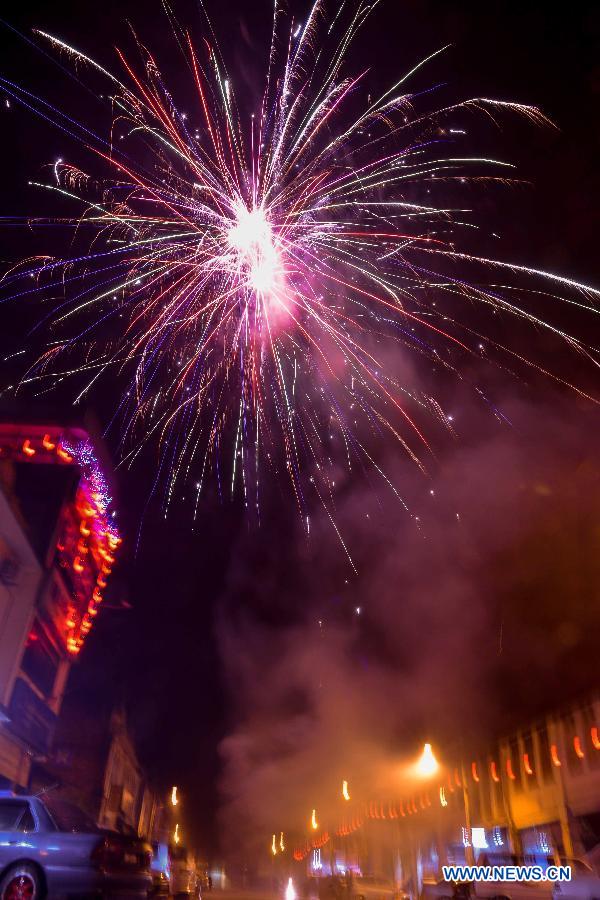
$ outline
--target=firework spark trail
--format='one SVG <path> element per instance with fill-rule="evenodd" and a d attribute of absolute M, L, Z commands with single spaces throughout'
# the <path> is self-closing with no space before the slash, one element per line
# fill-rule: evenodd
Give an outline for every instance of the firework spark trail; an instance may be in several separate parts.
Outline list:
<path fill-rule="evenodd" d="M 260 461 L 289 477 L 303 522 L 309 523 L 308 484 L 323 505 L 347 554 L 334 520 L 332 445 L 334 429 L 341 439 L 346 466 L 367 465 L 399 496 L 364 439 L 384 429 L 424 472 L 432 450 L 422 423 L 427 413 L 453 430 L 437 401 L 399 382 L 379 347 L 392 347 L 395 355 L 417 352 L 451 373 L 460 373 L 461 360 L 480 356 L 481 333 L 453 306 L 451 314 L 436 307 L 432 295 L 505 311 L 533 327 L 548 329 L 597 366 L 596 352 L 526 307 L 523 295 L 558 299 L 543 284 L 565 291 L 564 300 L 593 312 L 598 291 L 564 276 L 477 256 L 455 245 L 462 229 L 473 228 L 469 207 L 418 201 L 417 195 L 449 180 L 510 182 L 505 161 L 455 153 L 457 139 L 445 124 L 460 114 L 519 115 L 539 126 L 548 122 L 536 108 L 492 99 L 473 99 L 418 111 L 429 90 L 407 93 L 404 86 L 446 47 L 414 65 L 374 102 L 366 94 L 367 69 L 353 77 L 342 74 L 348 49 L 376 4 L 358 2 L 346 22 L 340 6 L 317 50 L 324 3 L 316 0 L 303 24 L 292 21 L 286 41 L 279 37 L 284 14 L 276 1 L 265 85 L 256 116 L 240 117 L 233 87 L 213 33 L 197 46 L 165 7 L 196 92 L 197 111 L 189 118 L 179 110 L 150 52 L 139 43 L 143 73 L 118 50 L 122 79 L 87 55 L 46 32 L 36 32 L 51 47 L 109 82 L 114 119 L 109 140 L 5 78 L 0 81 L 6 94 L 76 138 L 96 156 L 104 174 L 94 181 L 75 166 L 59 160 L 53 167 L 55 182 L 43 186 L 85 206 L 78 218 L 31 221 L 94 229 L 90 250 L 61 261 L 44 257 L 7 272 L 3 282 L 10 297 L 53 294 L 52 344 L 22 380 L 45 388 L 71 373 L 79 374 L 78 400 L 109 372 L 128 373 L 130 385 L 118 402 L 125 460 L 133 461 L 148 440 L 159 439 L 168 505 L 179 480 L 194 476 L 199 494 L 211 468 L 221 484 L 219 453 L 231 439 L 231 490 L 240 478 L 245 503 L 259 508 Z M 470 265 L 537 280 L 539 287 L 470 283 Z M 490 335 L 484 338 L 500 367 L 516 360 L 565 381 Z M 444 263 L 463 266 L 457 276 Z M 438 271 L 424 261 L 442 262 Z"/>

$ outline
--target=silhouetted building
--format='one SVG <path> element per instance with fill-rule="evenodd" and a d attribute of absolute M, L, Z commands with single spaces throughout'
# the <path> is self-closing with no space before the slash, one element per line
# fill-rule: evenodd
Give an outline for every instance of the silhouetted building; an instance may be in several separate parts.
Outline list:
<path fill-rule="evenodd" d="M 152 789 L 139 761 L 124 709 L 90 709 L 80 701 L 68 703 L 61 715 L 56 732 L 52 756 L 46 762 L 43 771 L 35 776 L 34 789 L 49 789 L 83 809 L 103 828 L 153 838 L 160 823 L 161 807 L 156 794 Z"/>

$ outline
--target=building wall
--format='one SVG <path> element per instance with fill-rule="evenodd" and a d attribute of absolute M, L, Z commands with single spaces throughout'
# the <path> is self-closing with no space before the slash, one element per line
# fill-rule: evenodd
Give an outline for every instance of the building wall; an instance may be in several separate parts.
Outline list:
<path fill-rule="evenodd" d="M 115 710 L 112 715 L 110 724 L 111 740 L 103 780 L 103 794 L 98 817 L 98 824 L 102 827 L 134 833 L 147 838 L 152 838 L 157 816 L 157 797 L 148 785 L 145 774 L 139 762 L 133 742 L 128 729 L 125 715 L 122 710 Z"/>
<path fill-rule="evenodd" d="M 14 707 L 12 700 L 24 648 L 34 615 L 36 601 L 43 573 L 26 536 L 2 489 L 0 489 L 0 778 L 4 784 L 27 786 L 29 778 L 31 755 L 26 746 L 13 732 Z"/>
<path fill-rule="evenodd" d="M 35 556 L 27 538 L 0 486 L 0 702 L 4 707 L 8 707 L 21 659 L 25 642 L 34 613 L 34 607 L 42 577 L 42 569 Z"/>

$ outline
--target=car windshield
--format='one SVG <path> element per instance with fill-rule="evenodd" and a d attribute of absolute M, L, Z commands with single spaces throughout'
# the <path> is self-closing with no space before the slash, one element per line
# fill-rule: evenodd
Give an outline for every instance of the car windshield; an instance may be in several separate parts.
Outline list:
<path fill-rule="evenodd" d="M 48 797 L 43 800 L 49 813 L 57 828 L 60 831 L 76 833 L 82 833 L 97 832 L 99 829 L 92 820 L 78 807 L 70 803 L 54 797 Z"/>

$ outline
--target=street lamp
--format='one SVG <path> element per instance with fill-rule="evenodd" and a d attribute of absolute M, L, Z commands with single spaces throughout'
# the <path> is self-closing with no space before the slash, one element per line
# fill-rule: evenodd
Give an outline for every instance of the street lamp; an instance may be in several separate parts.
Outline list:
<path fill-rule="evenodd" d="M 178 845 L 180 841 L 179 828 L 179 824 L 177 823 L 175 827 L 175 830 L 173 835 L 173 839 L 175 844 Z"/>
<path fill-rule="evenodd" d="M 178 792 L 177 786 L 173 786 L 172 788 L 171 797 L 171 803 L 173 807 L 177 806 L 178 802 L 177 790 Z"/>
<path fill-rule="evenodd" d="M 422 753 L 415 767 L 416 773 L 421 777 L 426 778 L 431 776 L 437 772 L 439 768 L 439 765 L 433 753 L 432 747 L 430 743 L 425 743 Z"/>
<path fill-rule="evenodd" d="M 342 786 L 342 795 L 345 801 L 350 801 L 350 796 L 349 792 L 348 781 L 344 779 Z"/>
<path fill-rule="evenodd" d="M 285 851 L 284 834 L 282 831 L 280 834 L 279 845 L 279 849 L 283 852 Z"/>
<path fill-rule="evenodd" d="M 276 836 L 274 833 L 272 836 L 271 852 L 273 856 L 276 856 L 278 851 L 277 852 Z"/>
<path fill-rule="evenodd" d="M 317 830 L 319 826 L 318 825 L 316 814 L 316 809 L 312 809 L 311 822 L 311 826 L 312 830 Z"/>

